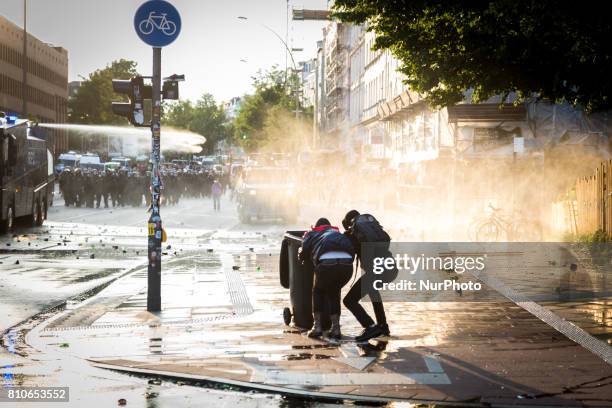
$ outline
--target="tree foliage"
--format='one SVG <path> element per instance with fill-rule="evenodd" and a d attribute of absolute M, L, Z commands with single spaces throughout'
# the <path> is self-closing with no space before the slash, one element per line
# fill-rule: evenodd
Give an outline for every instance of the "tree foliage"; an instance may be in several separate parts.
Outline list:
<path fill-rule="evenodd" d="M 164 107 L 163 125 L 186 129 L 206 137 L 206 142 L 203 146 L 203 151 L 209 154 L 214 152 L 215 147 L 218 142 L 225 139 L 231 135 L 231 126 L 227 123 L 225 114 L 223 110 L 215 101 L 214 97 L 206 92 L 195 104 L 190 101 L 179 101 L 175 103 L 169 104 Z"/>
<path fill-rule="evenodd" d="M 401 71 L 408 77 L 408 86 L 424 95 L 435 106 L 453 105 L 463 99 L 465 89 L 474 89 L 473 102 L 479 102 L 498 94 L 505 95 L 515 91 L 521 101 L 534 95 L 557 102 L 566 101 L 589 112 L 610 109 L 612 105 L 612 40 L 612 22 L 607 11 L 607 3 L 591 1 L 584 3 L 548 0 L 337 0 L 334 6 L 335 16 L 342 21 L 365 24 L 377 34 L 375 49 L 389 49 L 402 63 Z"/>
<path fill-rule="evenodd" d="M 69 101 L 69 122 L 74 123 L 99 124 L 123 124 L 128 123 L 126 119 L 112 113 L 111 104 L 112 101 L 123 101 L 122 97 L 113 92 L 112 83 L 112 79 L 129 79 L 134 76 L 138 75 L 136 68 L 136 62 L 129 60 L 122 59 L 114 62 L 102 69 L 96 70 L 83 80 L 76 96 Z"/>
<path fill-rule="evenodd" d="M 234 140 L 248 151 L 254 151 L 271 142 L 276 141 L 279 137 L 278 126 L 282 123 L 287 124 L 291 117 L 290 113 L 296 109 L 297 103 L 291 95 L 290 90 L 295 89 L 298 79 L 296 75 L 292 74 L 287 78 L 285 72 L 273 66 L 271 70 L 259 71 L 253 79 L 254 93 L 244 96 L 240 109 L 234 123 Z M 306 120 L 303 115 L 301 120 Z"/>

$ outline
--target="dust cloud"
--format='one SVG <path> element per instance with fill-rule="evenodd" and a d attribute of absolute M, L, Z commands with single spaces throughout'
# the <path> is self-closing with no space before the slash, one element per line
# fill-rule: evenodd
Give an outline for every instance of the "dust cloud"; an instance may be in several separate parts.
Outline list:
<path fill-rule="evenodd" d="M 282 164 L 276 159 L 276 165 L 284 168 L 295 182 L 300 202 L 301 218 L 313 224 L 320 217 L 327 217 L 338 226 L 344 214 L 351 209 L 375 215 L 396 241 L 520 241 L 524 242 L 557 241 L 563 239 L 553 213 L 553 206 L 575 198 L 572 191 L 577 178 L 591 175 L 594 169 L 607 153 L 601 150 L 580 146 L 543 145 L 524 154 L 512 155 L 512 138 L 502 154 L 461 155 L 449 149 L 428 160 L 414 161 L 410 163 L 394 161 L 387 153 L 402 146 L 386 146 L 387 158 L 365 158 L 369 152 L 364 150 L 365 143 L 348 130 L 327 136 L 322 133 L 319 138 L 314 136 L 312 121 L 297 118 L 288 113 L 269 118 L 265 130 L 268 142 L 252 153 L 250 157 L 284 156 Z"/>

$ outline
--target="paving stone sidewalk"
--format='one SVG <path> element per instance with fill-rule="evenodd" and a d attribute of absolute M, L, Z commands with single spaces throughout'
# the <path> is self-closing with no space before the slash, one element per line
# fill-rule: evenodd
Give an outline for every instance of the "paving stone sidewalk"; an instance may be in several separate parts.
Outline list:
<path fill-rule="evenodd" d="M 387 308 L 393 336 L 358 345 L 349 339 L 338 345 L 309 339 L 297 330 L 283 325 L 281 311 L 289 303 L 289 293 L 278 284 L 278 256 L 264 247 L 252 250 L 186 252 L 165 265 L 162 280 L 163 311 L 157 315 L 146 312 L 146 273 L 138 272 L 122 278 L 91 299 L 56 316 L 30 332 L 26 340 L 33 347 L 83 358 L 98 366 L 129 372 L 169 376 L 186 380 L 218 382 L 289 394 L 369 401 L 395 399 L 492 406 L 612 406 L 612 368 L 597 356 L 567 338 L 522 308 L 493 291 L 484 302 L 418 302 L 388 303 Z M 360 329 L 347 311 L 342 313 L 344 335 L 355 335 Z"/>

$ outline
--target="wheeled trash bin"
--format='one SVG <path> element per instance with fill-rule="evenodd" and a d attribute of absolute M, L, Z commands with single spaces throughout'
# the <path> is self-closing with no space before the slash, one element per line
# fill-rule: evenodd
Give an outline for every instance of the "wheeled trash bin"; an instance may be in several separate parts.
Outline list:
<path fill-rule="evenodd" d="M 279 269 L 281 286 L 289 290 L 291 306 L 283 309 L 283 316 L 285 324 L 304 329 L 310 329 L 313 324 L 312 291 L 313 287 L 313 266 L 310 259 L 305 259 L 303 265 L 298 259 L 298 250 L 302 244 L 302 237 L 306 231 L 287 231 L 284 235 L 281 248 Z M 329 318 L 329 313 L 322 313 L 322 324 L 324 329 L 329 329 L 331 322 Z"/>

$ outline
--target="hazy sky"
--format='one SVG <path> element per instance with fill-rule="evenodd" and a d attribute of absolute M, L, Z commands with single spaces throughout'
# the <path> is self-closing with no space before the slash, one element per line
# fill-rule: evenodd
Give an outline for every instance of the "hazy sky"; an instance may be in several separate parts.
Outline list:
<path fill-rule="evenodd" d="M 252 75 L 259 69 L 277 64 L 285 68 L 285 48 L 277 38 L 260 24 L 269 26 L 284 38 L 285 32 L 286 0 L 169 0 L 181 12 L 182 28 L 179 39 L 162 50 L 162 75 L 186 74 L 186 81 L 180 85 L 181 98 L 197 99 L 203 92 L 210 92 L 220 101 L 249 92 Z M 41 40 L 66 48 L 69 53 L 69 80 L 78 79 L 116 59 L 125 58 L 137 61 L 139 72 L 150 76 L 152 53 L 150 47 L 140 41 L 133 28 L 134 13 L 143 0 L 28 0 L 28 31 Z M 315 55 L 316 41 L 322 38 L 323 22 L 293 21 L 289 19 L 289 46 L 297 48 L 304 48 L 304 52 L 293 52 L 297 61 L 311 58 Z M 0 0 L 0 14 L 22 27 L 23 18 L 23 0 Z M 289 5 L 298 8 L 325 9 L 327 0 L 291 0 Z M 238 20 L 236 16 L 247 16 L 249 21 Z"/>

